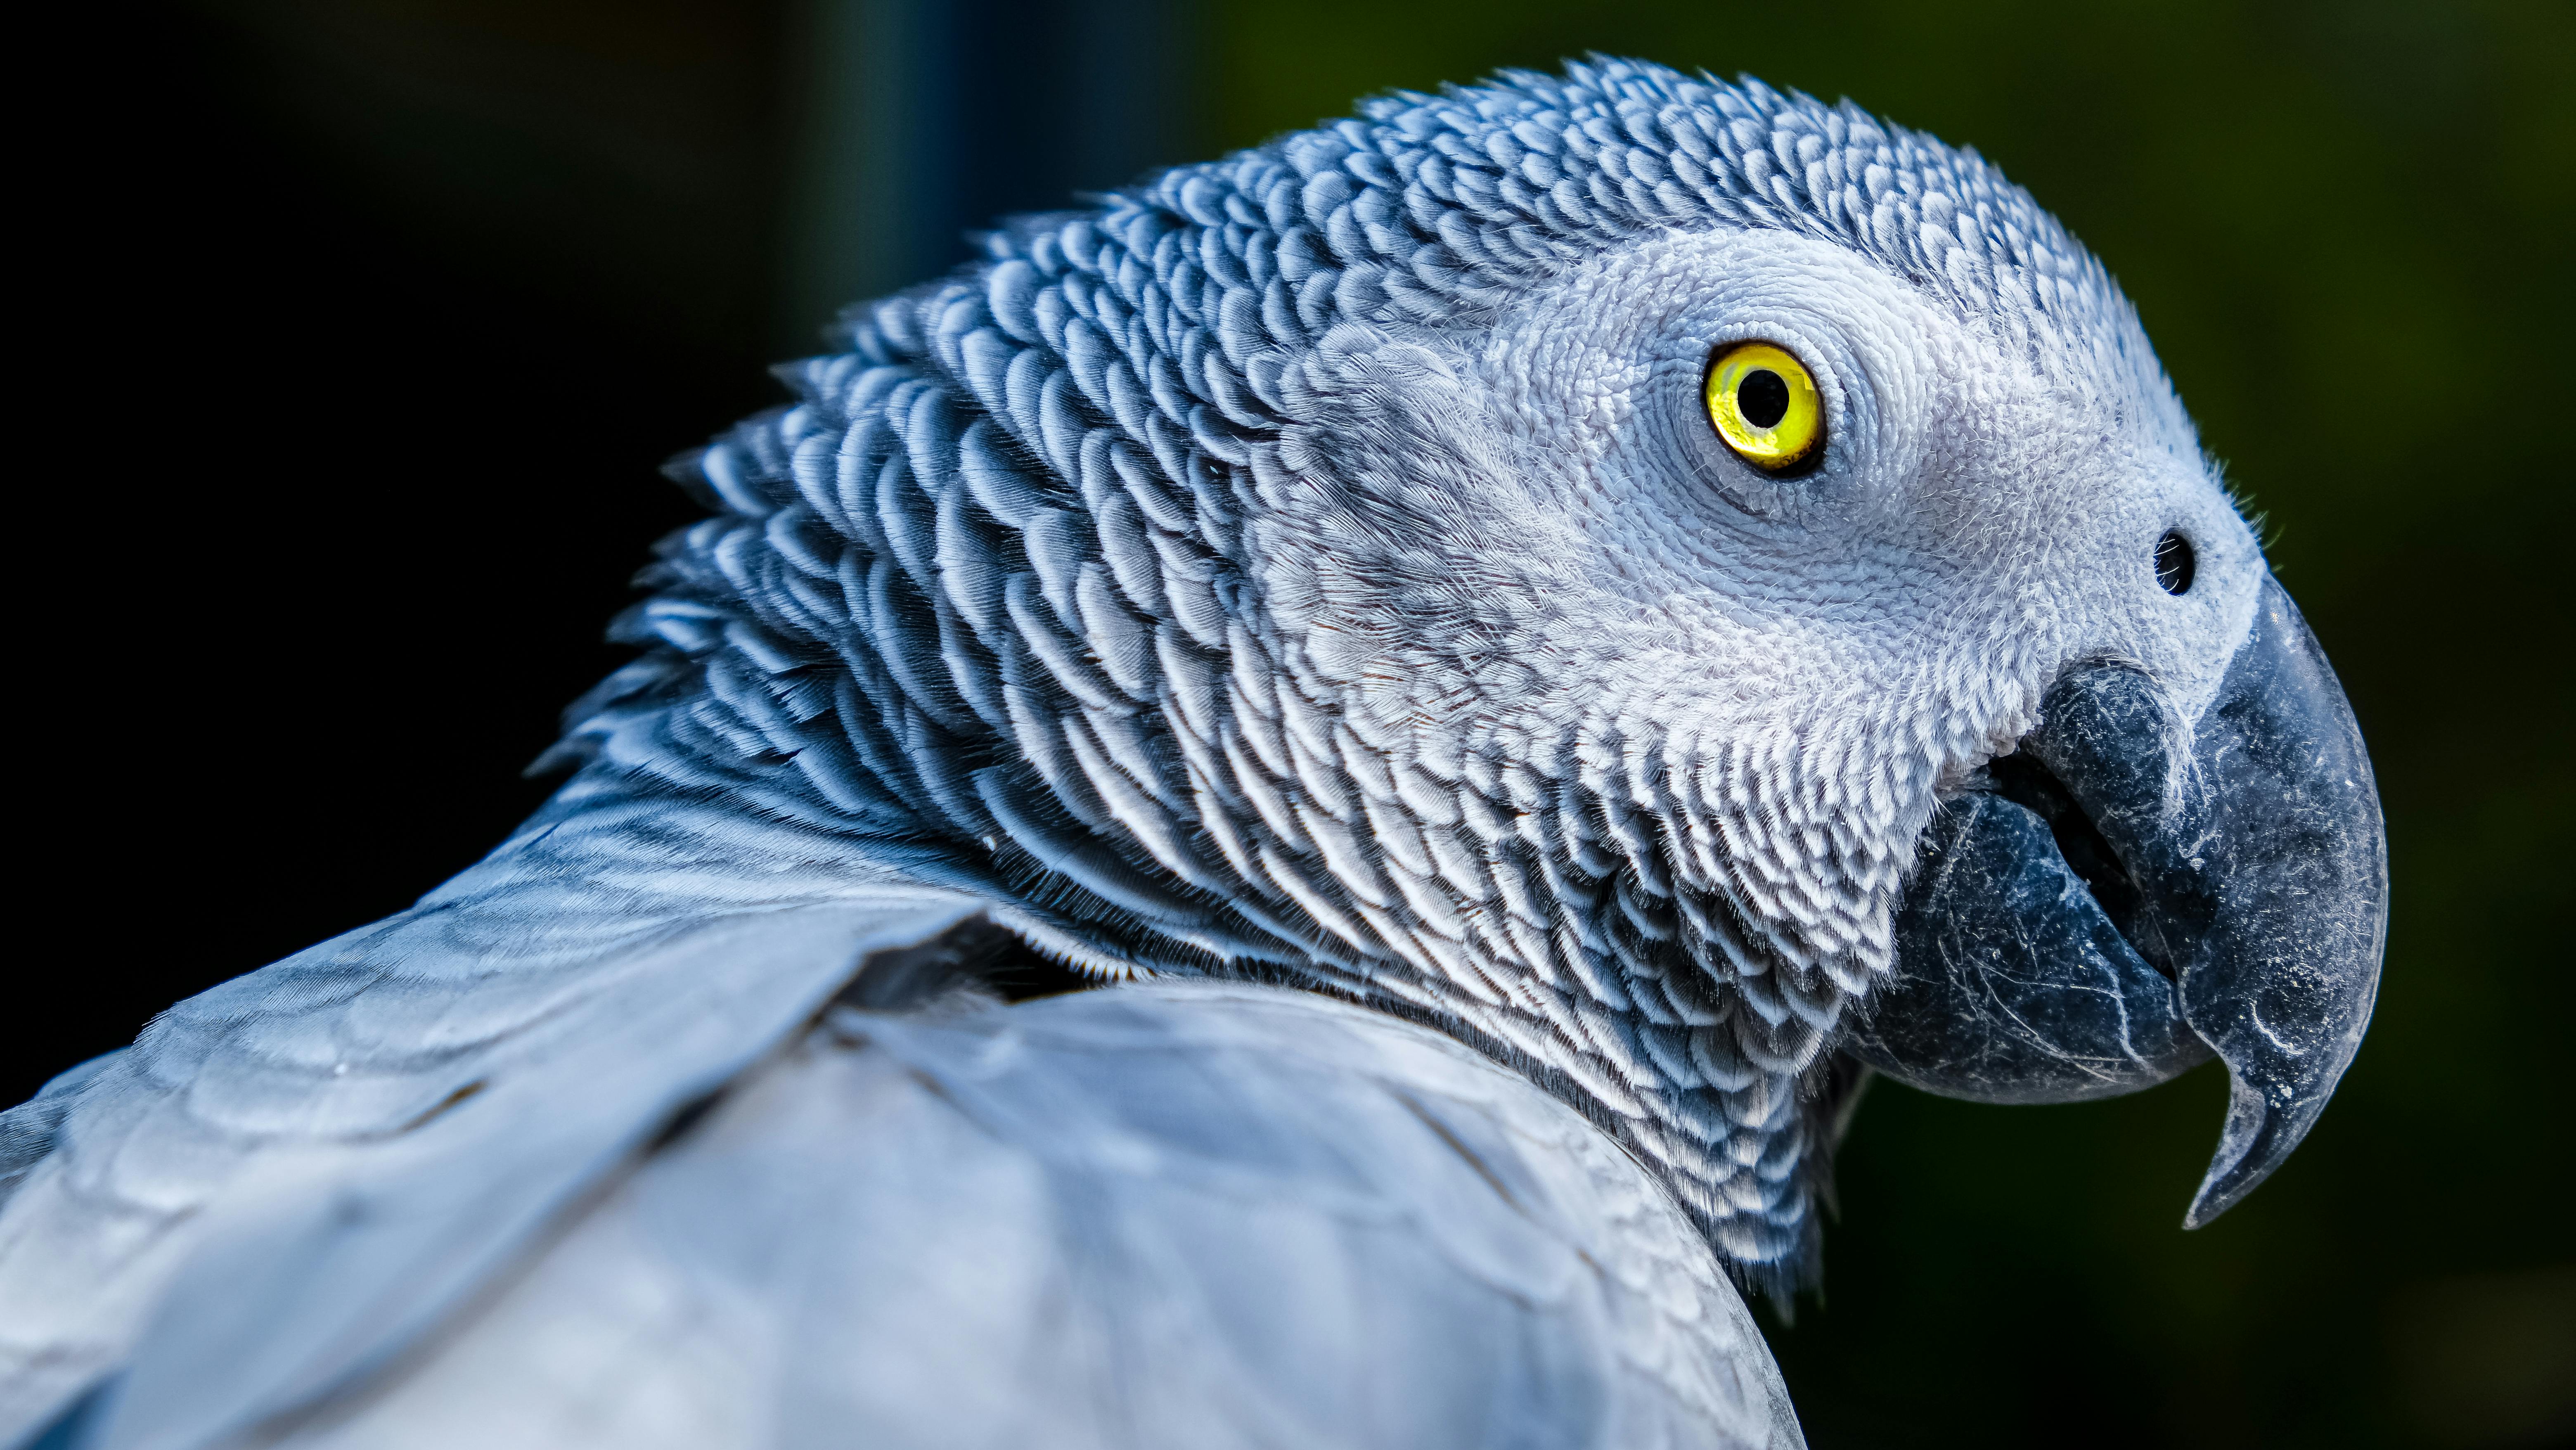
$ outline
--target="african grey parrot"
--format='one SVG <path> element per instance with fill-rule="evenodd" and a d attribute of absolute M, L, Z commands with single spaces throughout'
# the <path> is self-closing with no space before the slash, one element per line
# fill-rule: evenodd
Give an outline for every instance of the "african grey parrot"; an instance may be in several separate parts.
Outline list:
<path fill-rule="evenodd" d="M 136 1450 L 279 1445 L 1797 1445 L 1796 1419 L 1736 1285 L 1782 1293 L 1813 1278 L 1831 1148 L 1867 1073 L 1989 1101 L 2061 1100 L 2138 1089 L 2218 1055 L 2235 1093 L 2192 1223 L 2223 1210 L 2293 1149 L 2359 1046 L 2384 938 L 2385 852 L 2367 759 L 2333 676 L 2217 479 L 2127 300 L 2067 232 L 1983 161 L 1841 106 L 1620 60 L 1375 101 L 1344 120 L 992 233 L 980 262 L 844 317 L 836 351 L 785 370 L 797 401 L 726 434 L 681 470 L 713 514 L 669 541 L 616 636 L 645 650 L 571 711 L 560 794 L 489 857 L 406 911 L 194 997 L 0 1119 L 0 1436 Z M 1007 1006 L 976 983 L 1030 948 L 1117 985 Z"/>

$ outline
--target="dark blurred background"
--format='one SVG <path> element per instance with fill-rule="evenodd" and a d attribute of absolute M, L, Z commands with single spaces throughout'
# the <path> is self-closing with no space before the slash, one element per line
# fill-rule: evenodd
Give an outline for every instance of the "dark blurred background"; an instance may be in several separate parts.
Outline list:
<path fill-rule="evenodd" d="M 1985 153 L 2051 205 L 2126 283 L 2231 480 L 2267 517 L 2275 564 L 2332 654 L 2370 739 L 2390 820 L 2396 901 L 2383 996 L 2368 1045 L 2308 1144 L 2264 1190 L 2204 1232 L 2176 1228 L 2218 1129 L 2225 1081 L 2212 1068 L 2144 1097 L 2074 1108 L 1974 1108 L 1880 1086 L 1846 1148 L 1827 1287 L 1772 1336 L 1816 1446 L 2521 1446 L 2576 1442 L 2576 1250 L 2569 1232 L 2575 953 L 2568 950 L 2571 692 L 2568 549 L 2576 384 L 2576 7 L 2559 0 L 2470 3 L 1863 3 L 1127 0 L 235 0 L 117 9 L 20 147 L 65 204 L 18 216 L 30 431 L 28 572 L 46 609 L 20 707 L 35 830 L 21 913 L 74 920 L 18 952 L 0 1103 L 130 1034 L 168 1001 L 402 906 L 493 844 L 547 789 L 517 773 L 551 738 L 556 710 L 619 659 L 598 638 L 653 539 L 693 513 L 655 465 L 779 393 L 763 366 L 809 349 L 833 308 L 962 259 L 964 227 L 1342 113 L 1354 96 L 1606 50 L 1843 97 Z M 31 87 L 56 63 L 35 48 L 16 67 Z"/>

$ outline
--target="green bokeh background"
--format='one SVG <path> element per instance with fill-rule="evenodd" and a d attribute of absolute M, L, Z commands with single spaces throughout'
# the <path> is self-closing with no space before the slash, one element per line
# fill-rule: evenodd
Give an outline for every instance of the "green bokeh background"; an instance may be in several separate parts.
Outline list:
<path fill-rule="evenodd" d="M 2576 1441 L 2576 1271 L 2567 826 L 2576 717 L 2567 569 L 2576 436 L 2576 6 L 2557 0 L 2457 4 L 1571 3 L 1224 0 L 1172 12 L 1195 61 L 1181 110 L 1189 160 L 1345 111 L 1352 97 L 1598 51 L 1764 78 L 1977 148 L 2056 211 L 2127 287 L 2230 483 L 2264 515 L 2272 558 L 2340 670 L 2372 748 L 2388 813 L 2396 902 L 2376 1026 L 2330 1111 L 2284 1171 L 2209 1230 L 2177 1229 L 2219 1125 L 2225 1084 L 2214 1068 L 2131 1100 L 2059 1108 L 1988 1109 L 1877 1087 L 1846 1146 L 1825 1288 L 1772 1334 L 1814 1445 L 2512 1446 Z M 812 335 L 782 258 L 795 227 L 796 58 L 811 6 L 652 0 L 239 0 L 136 10 L 114 49 L 129 129 L 87 122 L 100 181 L 92 244 L 145 249 L 112 331 L 162 347 L 211 326 L 271 349 L 119 416 L 119 442 L 253 466 L 229 440 L 257 421 L 398 408 L 404 441 L 358 472 L 381 481 L 420 460 L 395 535 L 445 562 L 410 575 L 293 534 L 286 499 L 351 505 L 349 457 L 273 452 L 234 482 L 167 500 L 140 576 L 189 578 L 221 539 L 232 600 L 258 599 L 256 647 L 175 644 L 157 666 L 205 684 L 196 740 L 225 767 L 99 791 L 179 791 L 189 818 L 232 825 L 164 894 L 194 949 L 101 983 L 59 1027 L 11 1036 L 24 1085 L 128 1034 L 170 998 L 401 905 L 494 842 L 543 789 L 515 779 L 565 701 L 616 658 L 592 642 L 652 535 L 687 516 L 650 466 L 769 396 L 758 367 Z M 403 652 L 400 670 L 361 667 L 351 619 Z M 147 744 L 148 719 L 107 727 L 109 754 Z M 474 507 L 449 507 L 440 479 L 473 479 Z"/>

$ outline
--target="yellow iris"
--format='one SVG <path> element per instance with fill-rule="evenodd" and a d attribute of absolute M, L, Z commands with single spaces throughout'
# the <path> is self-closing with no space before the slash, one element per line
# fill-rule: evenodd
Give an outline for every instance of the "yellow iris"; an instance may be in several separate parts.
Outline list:
<path fill-rule="evenodd" d="M 1712 362 L 1705 384 L 1705 402 L 1712 424 L 1730 448 L 1757 467 L 1777 473 L 1812 458 L 1822 442 L 1824 430 L 1821 402 L 1811 374 L 1788 351 L 1767 342 L 1742 342 L 1723 349 Z"/>

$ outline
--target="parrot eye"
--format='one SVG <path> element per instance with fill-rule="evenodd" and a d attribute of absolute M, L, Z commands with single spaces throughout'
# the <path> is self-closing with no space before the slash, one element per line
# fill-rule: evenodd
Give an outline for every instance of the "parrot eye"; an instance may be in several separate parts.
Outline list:
<path fill-rule="evenodd" d="M 1757 467 L 1772 473 L 1786 472 L 1816 455 L 1823 440 L 1823 413 L 1813 377 L 1795 357 L 1778 346 L 1763 342 L 1744 342 L 1723 348 L 1713 357 L 1705 382 L 1705 402 L 1712 425 L 1731 450 Z"/>

